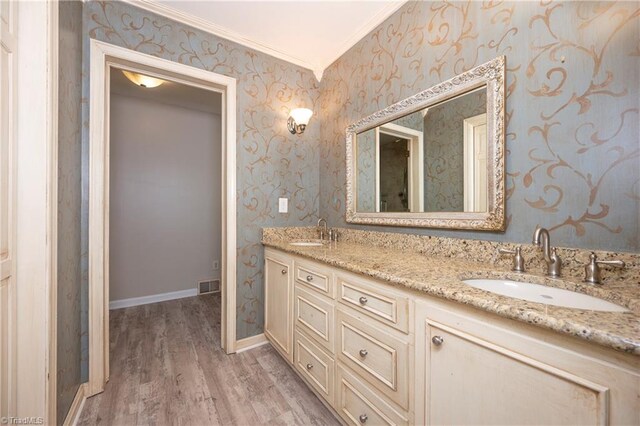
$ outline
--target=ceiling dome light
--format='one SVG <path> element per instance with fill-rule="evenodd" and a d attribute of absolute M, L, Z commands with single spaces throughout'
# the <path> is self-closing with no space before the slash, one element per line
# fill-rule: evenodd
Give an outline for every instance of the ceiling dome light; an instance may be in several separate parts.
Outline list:
<path fill-rule="evenodd" d="M 293 134 L 299 134 L 303 133 L 313 113 L 312 110 L 305 108 L 296 108 L 291 111 L 287 123 L 289 131 Z"/>
<path fill-rule="evenodd" d="M 128 71 L 122 70 L 123 74 L 132 82 L 137 85 L 146 88 L 152 88 L 157 87 L 164 83 L 164 80 L 159 79 L 144 75 Z"/>

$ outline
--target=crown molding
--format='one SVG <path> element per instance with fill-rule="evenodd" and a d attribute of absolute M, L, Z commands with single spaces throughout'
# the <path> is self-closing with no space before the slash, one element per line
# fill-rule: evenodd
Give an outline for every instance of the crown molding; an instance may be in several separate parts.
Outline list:
<path fill-rule="evenodd" d="M 321 73 L 332 64 L 357 43 L 409 1 L 410 0 L 403 0 L 396 3 L 390 3 L 388 4 L 365 23 L 350 37 L 342 43 L 337 52 L 332 58 L 323 64 Z"/>
<path fill-rule="evenodd" d="M 331 59 L 320 64 L 314 64 L 281 51 L 276 48 L 246 37 L 241 34 L 194 15 L 183 12 L 154 0 L 120 0 L 124 2 L 170 19 L 215 35 L 296 65 L 311 70 L 320 82 L 325 69 L 329 66 L 371 31 L 405 4 L 407 0 L 389 4 L 381 10 L 364 24 L 350 37 L 341 44 L 336 53 Z"/>
<path fill-rule="evenodd" d="M 242 45 L 304 68 L 313 71 L 318 79 L 318 74 L 314 65 L 306 61 L 254 40 L 248 38 L 238 33 L 191 14 L 186 13 L 152 0 L 121 0 L 121 1 L 184 24 Z M 323 71 L 319 71 L 320 79 Z"/>

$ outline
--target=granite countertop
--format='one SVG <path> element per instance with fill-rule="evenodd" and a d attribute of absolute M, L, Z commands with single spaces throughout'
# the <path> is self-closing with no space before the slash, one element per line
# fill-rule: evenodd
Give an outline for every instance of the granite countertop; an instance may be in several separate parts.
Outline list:
<path fill-rule="evenodd" d="M 441 298 L 466 304 L 500 316 L 528 323 L 576 337 L 627 353 L 640 356 L 640 290 L 636 281 L 619 282 L 611 288 L 593 286 L 571 278 L 552 279 L 533 273 L 516 273 L 494 265 L 440 256 L 431 256 L 416 252 L 345 242 L 326 244 L 321 247 L 304 247 L 290 245 L 287 239 L 263 237 L 263 245 L 322 262 L 342 269 Z M 621 313 L 595 311 L 565 308 L 541 304 L 503 296 L 468 286 L 460 280 L 469 278 L 502 278 L 536 283 L 576 291 L 605 299 L 628 308 L 632 311 Z"/>

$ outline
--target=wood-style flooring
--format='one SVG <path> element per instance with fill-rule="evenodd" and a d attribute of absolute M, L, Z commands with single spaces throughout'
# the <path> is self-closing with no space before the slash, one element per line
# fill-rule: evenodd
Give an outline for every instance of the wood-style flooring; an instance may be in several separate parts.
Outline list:
<path fill-rule="evenodd" d="M 189 298 L 110 311 L 110 379 L 103 393 L 87 399 L 79 420 L 82 425 L 106 424 L 117 425 L 249 425 L 267 424 L 314 425 L 338 424 L 337 420 L 269 344 L 234 355 L 227 355 L 220 349 L 220 295 L 206 295 Z"/>

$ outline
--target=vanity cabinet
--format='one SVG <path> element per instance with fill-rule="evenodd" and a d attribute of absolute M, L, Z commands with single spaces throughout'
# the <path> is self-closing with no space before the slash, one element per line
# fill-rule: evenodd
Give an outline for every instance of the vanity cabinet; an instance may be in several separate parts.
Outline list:
<path fill-rule="evenodd" d="M 457 303 L 435 298 L 269 248 L 265 252 L 265 335 L 315 393 L 348 425 L 534 424 L 621 424 L 640 424 L 640 362 L 638 358 L 527 324 L 507 319 Z"/>
<path fill-rule="evenodd" d="M 581 425 L 640 424 L 640 378 L 637 361 L 630 364 L 606 354 L 609 360 L 592 356 L 604 351 L 570 339 L 514 322 L 446 302 L 426 300 L 416 302 L 416 340 L 417 350 L 416 371 L 418 379 L 416 395 L 416 424 L 446 424 L 466 425 L 489 424 Z"/>
<path fill-rule="evenodd" d="M 292 278 L 293 264 L 293 258 L 283 253 L 266 249 L 265 254 L 265 264 L 264 268 L 265 278 L 265 320 L 264 333 L 276 349 L 291 363 L 293 362 L 293 282 Z"/>

